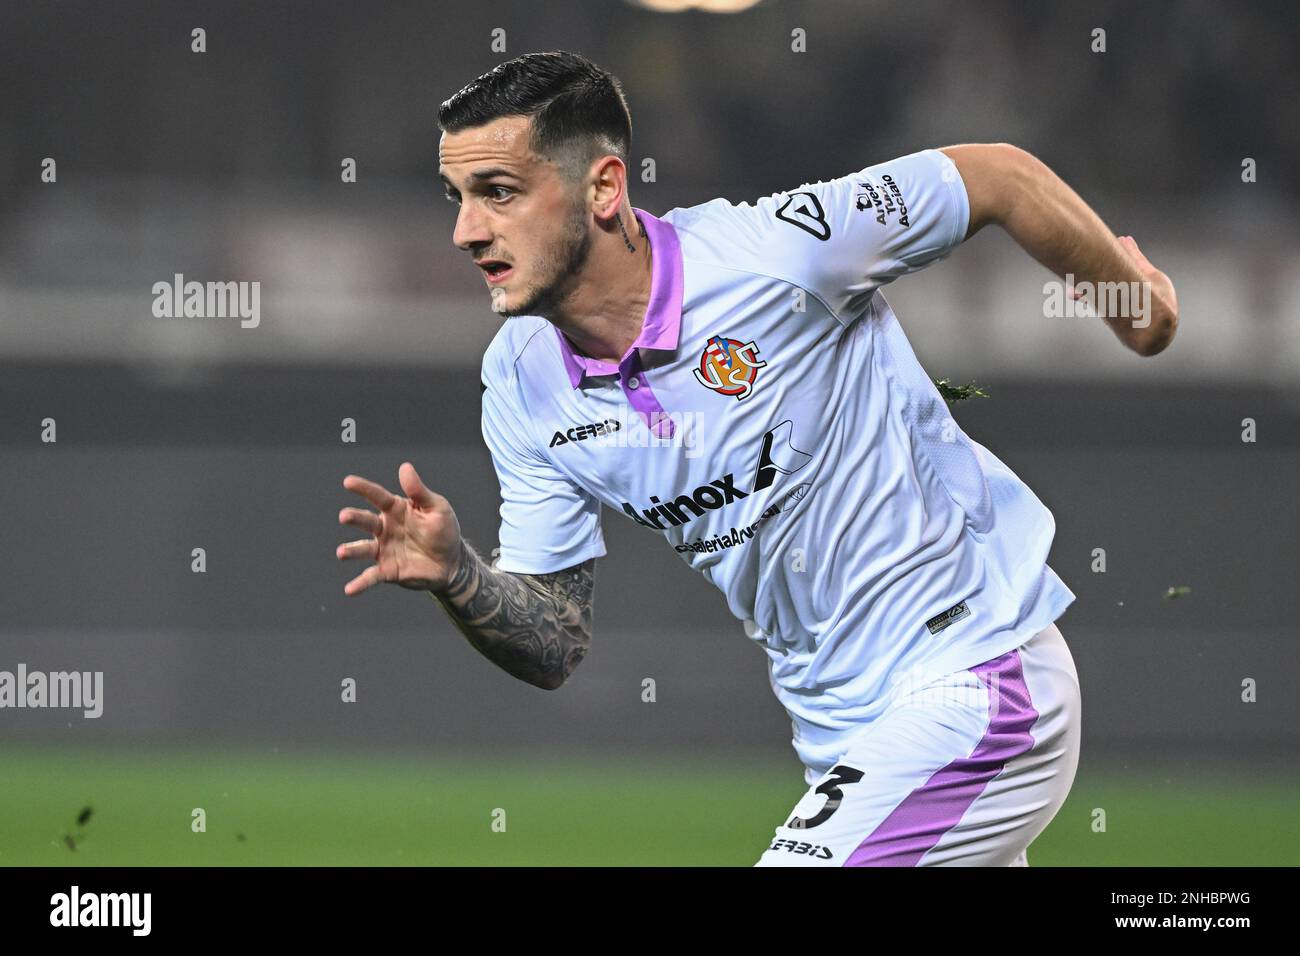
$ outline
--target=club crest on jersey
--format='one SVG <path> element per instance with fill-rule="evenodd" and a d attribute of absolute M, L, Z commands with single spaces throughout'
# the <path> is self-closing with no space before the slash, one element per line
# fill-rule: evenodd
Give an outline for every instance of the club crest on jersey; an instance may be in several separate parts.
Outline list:
<path fill-rule="evenodd" d="M 743 343 L 738 340 L 717 335 L 710 338 L 701 355 L 699 367 L 693 371 L 696 378 L 701 384 L 716 392 L 743 400 L 752 394 L 758 370 L 768 364 L 757 357 L 758 353 L 756 342 Z"/>

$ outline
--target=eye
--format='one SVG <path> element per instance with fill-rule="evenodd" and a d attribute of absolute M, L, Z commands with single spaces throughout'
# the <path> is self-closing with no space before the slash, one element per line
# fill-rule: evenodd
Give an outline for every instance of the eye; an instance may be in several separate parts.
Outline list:
<path fill-rule="evenodd" d="M 460 196 L 449 191 L 444 194 L 447 201 L 451 203 L 459 205 L 460 203 Z"/>
<path fill-rule="evenodd" d="M 514 193 L 510 188 L 499 185 L 487 186 L 486 192 L 495 200 L 501 201 L 510 197 Z"/>

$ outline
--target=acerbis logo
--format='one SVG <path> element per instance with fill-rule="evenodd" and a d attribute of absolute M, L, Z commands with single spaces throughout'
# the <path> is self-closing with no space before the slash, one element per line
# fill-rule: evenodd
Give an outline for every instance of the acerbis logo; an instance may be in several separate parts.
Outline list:
<path fill-rule="evenodd" d="M 963 601 L 934 617 L 926 622 L 927 628 L 931 634 L 935 634 L 957 621 L 970 617 L 970 611 L 967 603 Z"/>
<path fill-rule="evenodd" d="M 699 383 L 720 394 L 743 400 L 752 394 L 758 369 L 766 367 L 768 363 L 758 358 L 758 349 L 755 341 L 746 343 L 720 335 L 715 335 L 709 339 L 701 355 L 699 367 L 692 370 Z"/>
<path fill-rule="evenodd" d="M 828 847 L 801 841 L 796 841 L 782 838 L 776 840 L 769 846 L 769 850 L 783 849 L 789 852 L 802 855 L 809 855 L 815 858 L 828 860 L 833 858 L 833 853 Z"/>
<path fill-rule="evenodd" d="M 555 431 L 548 447 L 571 446 L 578 442 L 585 442 L 585 448 L 594 452 L 598 449 L 652 448 L 663 449 L 690 459 L 698 458 L 704 452 L 700 440 L 704 427 L 704 413 L 692 410 L 657 410 L 647 413 L 624 408 L 602 421 L 577 425 Z M 556 455 L 575 455 L 578 451 L 566 451 Z M 671 430 L 660 427 L 665 422 L 671 423 Z"/>
<path fill-rule="evenodd" d="M 786 420 L 764 434 L 757 466 L 754 475 L 752 492 L 736 486 L 734 472 L 695 488 L 691 493 L 677 495 L 668 501 L 661 500 L 660 496 L 651 496 L 649 506 L 638 509 L 629 502 L 622 502 L 623 511 L 639 524 L 660 531 L 686 524 L 711 511 L 770 487 L 779 475 L 790 475 L 806 466 L 813 456 L 792 447 L 792 421 Z M 808 485 L 804 484 L 790 492 L 780 504 L 778 511 L 786 510 L 806 496 Z"/>
<path fill-rule="evenodd" d="M 785 200 L 775 213 L 776 217 L 809 233 L 821 241 L 827 241 L 831 235 L 831 229 L 826 219 L 824 210 L 817 195 L 810 191 L 796 191 L 788 194 Z"/>
<path fill-rule="evenodd" d="M 571 427 L 563 432 L 557 430 L 550 443 L 549 448 L 575 441 L 580 441 L 618 431 L 622 427 L 620 422 L 614 419 L 607 419 L 602 422 Z"/>

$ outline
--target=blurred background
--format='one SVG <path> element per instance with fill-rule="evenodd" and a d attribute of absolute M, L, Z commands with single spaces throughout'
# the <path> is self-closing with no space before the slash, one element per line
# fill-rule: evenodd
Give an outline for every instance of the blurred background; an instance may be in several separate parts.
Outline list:
<path fill-rule="evenodd" d="M 1128 353 L 1095 319 L 1043 317 L 1045 272 L 995 229 L 886 291 L 922 363 L 934 377 L 978 383 L 991 395 L 956 407 L 963 428 L 1014 468 L 1057 517 L 1051 564 L 1079 597 L 1059 623 L 1079 666 L 1085 750 L 1071 799 L 1029 853 L 1031 864 L 1296 864 L 1296 627 L 1285 602 L 1299 556 L 1294 489 L 1300 462 L 1300 55 L 1300 23 L 1286 3 L 943 4 L 924 0 L 770 0 L 738 13 L 661 12 L 623 1 L 514 3 L 5 3 L 0 20 L 0 420 L 0 669 L 104 671 L 104 713 L 0 709 L 0 863 L 753 863 L 804 789 L 787 718 L 768 687 L 765 663 L 713 587 L 621 515 L 606 512 L 592 651 L 565 688 L 551 694 L 520 683 L 478 656 L 427 596 L 390 587 L 347 599 L 341 587 L 361 566 L 336 562 L 343 475 L 355 471 L 392 487 L 405 459 L 454 504 L 465 535 L 485 554 L 496 545 L 497 482 L 479 432 L 478 358 L 500 324 L 467 257 L 450 244 L 454 215 L 436 178 L 438 103 L 499 62 L 532 50 L 581 51 L 622 79 L 634 120 L 632 203 L 657 215 L 719 196 L 743 202 L 928 147 L 966 141 L 1010 141 L 1038 155 L 1175 280 L 1182 310 L 1177 342 L 1155 360 Z M 154 317 L 153 283 L 185 280 L 261 282 L 261 320 Z M 356 420 L 357 442 L 340 441 L 342 419 Z M 207 812 L 207 833 L 190 831 L 195 807 Z M 356 703 L 339 700 L 344 678 L 356 680 Z M 206 573 L 191 572 L 193 548 L 205 549 Z M 356 160 L 356 183 L 340 181 L 344 159 Z M 206 53 L 191 52 L 193 29 L 206 31 Z M 656 680 L 657 702 L 641 701 L 644 678 Z M 44 419 L 56 421 L 57 443 L 41 441 Z"/>

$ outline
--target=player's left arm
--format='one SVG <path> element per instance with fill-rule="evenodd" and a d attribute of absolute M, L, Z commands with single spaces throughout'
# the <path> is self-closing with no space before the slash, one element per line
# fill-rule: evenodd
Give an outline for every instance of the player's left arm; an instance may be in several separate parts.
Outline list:
<path fill-rule="evenodd" d="M 1076 283 L 1145 283 L 1150 296 L 1137 299 L 1149 303 L 1146 314 L 1103 316 L 1118 338 L 1138 355 L 1153 356 L 1167 347 L 1176 333 L 1178 318 L 1177 301 L 1172 281 L 1146 259 L 1131 236 L 1116 237 L 1097 214 L 1043 162 L 1024 150 L 1005 143 L 955 145 L 940 150 L 953 161 L 964 183 L 970 209 L 966 239 L 990 222 L 1001 226 L 1031 256 L 1059 276 L 1072 275 Z"/>

